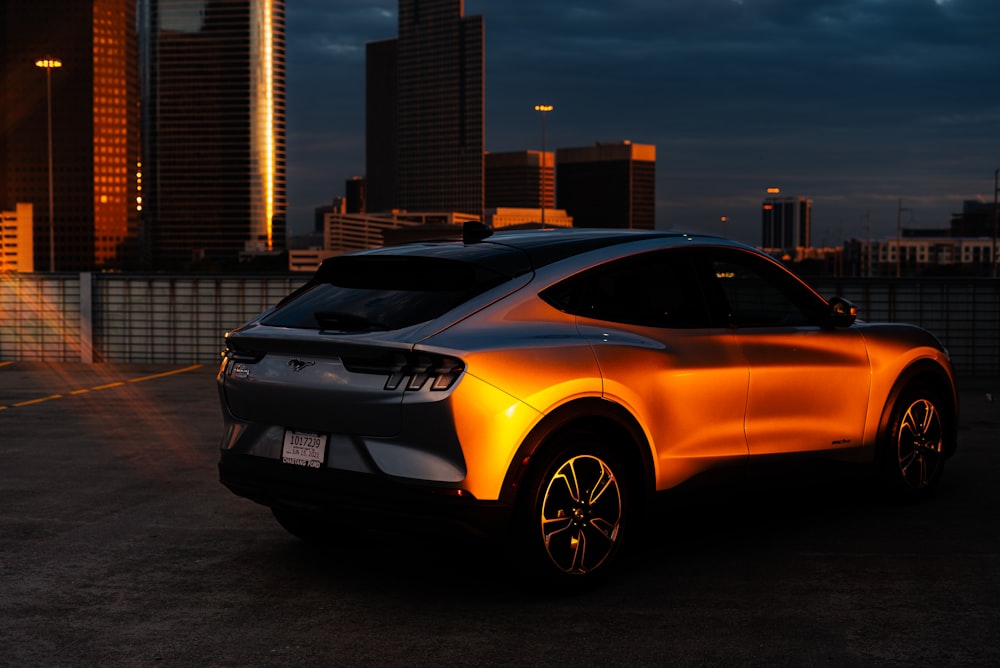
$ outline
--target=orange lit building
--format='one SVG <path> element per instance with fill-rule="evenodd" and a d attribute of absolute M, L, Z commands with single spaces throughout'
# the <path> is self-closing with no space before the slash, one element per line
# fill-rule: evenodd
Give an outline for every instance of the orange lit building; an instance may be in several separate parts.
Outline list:
<path fill-rule="evenodd" d="M 0 273 L 7 272 L 16 272 L 29 273 L 34 271 L 33 240 L 33 206 L 29 203 L 17 203 L 13 211 L 0 211 Z"/>
<path fill-rule="evenodd" d="M 556 154 L 556 204 L 574 219 L 574 227 L 604 227 L 638 229 L 655 229 L 655 146 L 625 142 L 599 143 L 589 147 L 557 149 Z"/>
<path fill-rule="evenodd" d="M 485 205 L 487 209 L 498 208 L 555 209 L 554 171 L 555 161 L 555 153 L 529 150 L 516 152 L 486 153 L 485 158 Z"/>
<path fill-rule="evenodd" d="M 135 0 L 93 0 L 87 3 L 53 0 L 5 0 L 0 11 L 0 208 L 8 209 L 21 201 L 34 205 L 34 265 L 37 270 L 69 271 L 118 268 L 124 265 L 137 232 L 140 182 L 136 175 L 140 156 L 140 121 Z M 48 141 L 52 146 L 52 212 L 50 206 Z M 48 68 L 41 66 L 45 59 L 59 61 Z"/>

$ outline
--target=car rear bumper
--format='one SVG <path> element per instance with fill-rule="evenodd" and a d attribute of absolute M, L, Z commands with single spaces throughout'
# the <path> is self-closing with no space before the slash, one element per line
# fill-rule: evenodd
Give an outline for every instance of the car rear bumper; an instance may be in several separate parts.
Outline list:
<path fill-rule="evenodd" d="M 501 538 L 507 533 L 513 509 L 509 504 L 493 501 L 479 501 L 464 491 L 447 487 L 416 485 L 380 475 L 327 468 L 312 469 L 284 464 L 277 460 L 222 450 L 219 465 L 220 482 L 235 494 L 266 506 L 299 509 L 327 515 L 336 520 L 347 520 L 352 524 L 387 530 L 412 530 L 457 533 L 483 538 Z"/>

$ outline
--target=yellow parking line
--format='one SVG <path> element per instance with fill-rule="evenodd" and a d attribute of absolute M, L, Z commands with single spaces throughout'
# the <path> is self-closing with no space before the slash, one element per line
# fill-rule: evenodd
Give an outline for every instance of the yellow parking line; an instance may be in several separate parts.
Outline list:
<path fill-rule="evenodd" d="M 179 374 L 195 370 L 200 368 L 204 365 L 198 364 L 187 367 L 151 375 L 127 380 L 131 383 L 140 382 Z"/>
<path fill-rule="evenodd" d="M 114 382 L 89 388 L 90 391 L 97 391 L 105 389 L 109 389 L 115 387 L 123 386 L 125 383 L 122 381 Z"/>
<path fill-rule="evenodd" d="M 63 395 L 58 394 L 54 394 L 49 396 L 21 402 L 13 404 L 12 407 L 21 407 L 36 404 L 55 399 L 62 398 Z"/>
<path fill-rule="evenodd" d="M 152 380 L 188 372 L 201 368 L 203 365 L 197 364 L 182 368 L 136 378 L 129 379 L 126 381 L 117 381 L 88 388 L 82 388 L 70 391 L 69 395 L 73 396 L 123 386 L 127 383 L 134 383 Z M 41 403 L 55 399 L 63 398 L 66 395 L 58 394 L 54 394 L 48 396 L 20 402 L 7 406 L 0 406 L 0 411 Z M 0 362 L 0 366 L 4 366 L 12 362 Z"/>

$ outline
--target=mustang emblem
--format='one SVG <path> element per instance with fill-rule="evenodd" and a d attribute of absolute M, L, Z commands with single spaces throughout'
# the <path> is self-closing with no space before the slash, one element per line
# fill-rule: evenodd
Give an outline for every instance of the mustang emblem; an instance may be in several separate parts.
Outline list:
<path fill-rule="evenodd" d="M 293 359 L 288 362 L 288 366 L 295 372 L 299 372 L 305 368 L 313 365 L 316 363 L 313 361 L 305 361 L 297 359 Z"/>

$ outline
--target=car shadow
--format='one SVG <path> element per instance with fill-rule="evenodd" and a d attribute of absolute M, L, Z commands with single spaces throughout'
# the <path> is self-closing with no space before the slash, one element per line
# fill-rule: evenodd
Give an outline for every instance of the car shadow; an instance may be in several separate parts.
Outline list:
<path fill-rule="evenodd" d="M 722 573 L 751 564 L 810 555 L 892 553 L 926 549 L 926 534 L 919 527 L 937 515 L 947 518 L 950 497 L 960 493 L 960 483 L 944 484 L 934 497 L 915 506 L 888 501 L 866 477 L 839 473 L 797 477 L 765 476 L 730 486 L 687 489 L 663 495 L 653 504 L 612 576 L 599 588 L 583 595 L 605 597 L 627 596 L 650 586 L 667 587 L 685 574 L 717 569 Z M 282 578 L 285 587 L 298 582 L 312 590 L 367 592 L 410 600 L 433 600 L 444 604 L 465 602 L 471 590 L 479 601 L 500 604 L 552 599 L 553 592 L 521 577 L 503 543 L 408 532 L 403 527 L 400 531 L 352 530 L 322 546 L 307 544 L 276 529 L 275 538 L 264 543 L 264 562 L 284 564 Z"/>

